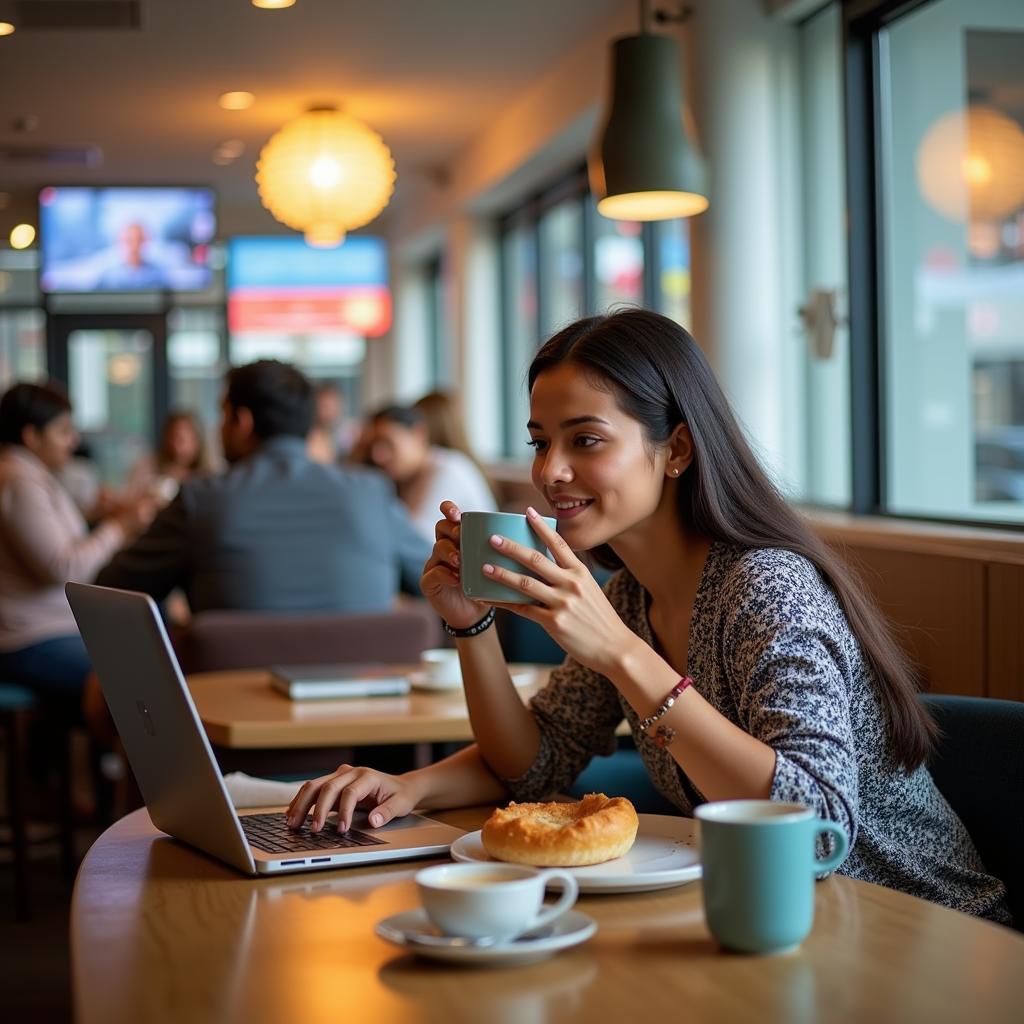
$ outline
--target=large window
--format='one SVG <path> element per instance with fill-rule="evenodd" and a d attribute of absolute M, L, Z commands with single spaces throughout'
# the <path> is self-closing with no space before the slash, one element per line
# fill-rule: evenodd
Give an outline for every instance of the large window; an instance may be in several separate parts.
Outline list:
<path fill-rule="evenodd" d="M 688 327 L 690 315 L 690 274 L 688 222 L 681 220 L 651 225 L 614 221 L 598 215 L 582 170 L 557 183 L 501 220 L 502 326 L 503 331 L 505 454 L 512 458 L 527 458 L 525 423 L 529 407 L 525 384 L 529 363 L 541 343 L 565 325 L 583 315 L 608 312 L 624 305 L 640 305 L 659 310 Z"/>
<path fill-rule="evenodd" d="M 880 503 L 884 511 L 918 516 L 1024 522 L 1024 6 L 1012 0 L 934 0 L 896 18 L 878 29 L 876 78 L 879 102 L 875 117 L 881 172 L 876 184 L 882 234 L 876 245 L 880 350 Z"/>

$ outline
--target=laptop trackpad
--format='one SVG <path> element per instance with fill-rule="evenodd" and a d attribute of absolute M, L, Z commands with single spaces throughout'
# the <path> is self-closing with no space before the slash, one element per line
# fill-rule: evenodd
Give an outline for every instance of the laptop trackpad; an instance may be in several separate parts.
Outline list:
<path fill-rule="evenodd" d="M 356 810 L 353 815 L 351 827 L 358 830 L 379 833 L 390 833 L 437 823 L 431 819 L 426 819 L 419 814 L 411 813 L 403 817 L 395 818 L 384 826 L 374 827 L 369 824 L 368 811 Z M 336 828 L 336 813 L 329 815 L 329 823 Z"/>

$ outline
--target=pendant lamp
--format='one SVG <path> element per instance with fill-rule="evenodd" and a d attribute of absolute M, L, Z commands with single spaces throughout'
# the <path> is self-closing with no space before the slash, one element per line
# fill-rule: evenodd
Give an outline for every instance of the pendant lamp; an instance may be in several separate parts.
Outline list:
<path fill-rule="evenodd" d="M 294 229 L 303 231 L 308 245 L 333 248 L 342 242 L 347 232 L 370 222 L 389 204 L 397 174 L 391 154 L 380 135 L 361 121 L 332 107 L 316 107 L 284 126 L 263 146 L 257 165 L 256 179 L 260 200 L 276 219 Z"/>
<path fill-rule="evenodd" d="M 615 39 L 612 45 L 612 69 L 608 108 L 592 146 L 588 161 L 591 190 L 597 199 L 598 212 L 612 219 L 643 221 L 687 217 L 701 213 L 709 206 L 708 172 L 697 148 L 687 136 L 683 118 L 679 52 L 675 39 L 646 32 L 646 4 L 641 2 L 641 34 Z M 672 16 L 660 15 L 660 20 L 672 20 Z"/>

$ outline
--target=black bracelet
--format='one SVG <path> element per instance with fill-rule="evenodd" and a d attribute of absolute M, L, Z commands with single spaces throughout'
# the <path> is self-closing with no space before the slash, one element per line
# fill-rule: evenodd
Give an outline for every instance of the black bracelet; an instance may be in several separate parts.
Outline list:
<path fill-rule="evenodd" d="M 481 620 L 476 623 L 466 628 L 456 628 L 449 625 L 446 621 L 442 619 L 442 625 L 447 635 L 454 638 L 466 638 L 473 637 L 485 631 L 494 623 L 496 613 L 496 609 L 493 605 Z"/>

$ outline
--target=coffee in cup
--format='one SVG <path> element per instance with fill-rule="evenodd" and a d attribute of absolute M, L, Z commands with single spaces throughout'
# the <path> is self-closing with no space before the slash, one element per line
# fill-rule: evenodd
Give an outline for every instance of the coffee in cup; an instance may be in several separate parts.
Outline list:
<path fill-rule="evenodd" d="M 509 864 L 460 863 L 430 867 L 417 872 L 415 879 L 422 903 L 429 919 L 443 934 L 472 938 L 491 937 L 506 941 L 549 924 L 567 912 L 577 900 L 578 888 L 575 878 L 566 871 L 556 869 L 539 871 L 529 867 Z M 561 897 L 550 907 L 543 906 L 545 888 L 553 883 L 562 889 Z"/>
<path fill-rule="evenodd" d="M 812 810 L 802 804 L 765 800 L 738 800 L 706 803 L 694 809 L 700 831 L 704 907 L 708 928 L 723 947 L 742 952 L 762 953 L 783 952 L 800 944 L 809 933 L 813 924 L 815 876 L 838 868 L 847 854 L 849 842 L 845 831 L 837 824 L 817 818 Z M 830 857 L 816 859 L 816 840 L 824 832 L 831 836 L 834 848 Z"/>
<path fill-rule="evenodd" d="M 489 539 L 494 535 L 499 535 L 526 547 L 549 555 L 546 546 L 530 525 L 526 516 L 512 513 L 468 511 L 462 513 L 460 523 L 460 555 L 462 588 L 465 596 L 481 601 L 530 604 L 532 599 L 515 588 L 506 585 L 483 573 L 482 566 L 487 563 L 524 575 L 534 575 L 525 567 L 492 546 Z M 556 520 L 544 517 L 544 522 L 555 530 Z"/>

